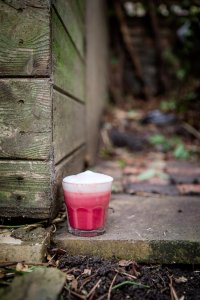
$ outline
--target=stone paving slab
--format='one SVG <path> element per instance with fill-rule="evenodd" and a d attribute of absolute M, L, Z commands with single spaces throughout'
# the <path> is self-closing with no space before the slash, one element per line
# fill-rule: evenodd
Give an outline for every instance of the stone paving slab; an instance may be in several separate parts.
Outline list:
<path fill-rule="evenodd" d="M 14 231 L 4 230 L 0 230 L 0 261 L 4 262 L 8 261 L 9 262 L 19 262 L 24 261 L 28 263 L 40 263 L 44 261 L 47 254 L 47 248 L 50 244 L 50 232 L 42 228 L 38 228 L 34 229 L 29 232 L 27 232 L 25 228 L 20 228 Z"/>
<path fill-rule="evenodd" d="M 158 194 L 167 195 L 172 195 L 174 196 L 179 195 L 179 192 L 176 186 L 175 185 L 161 184 L 149 184 L 141 182 L 139 183 L 128 183 L 125 187 L 125 192 L 129 194 L 137 194 L 138 192 L 142 192 Z"/>
<path fill-rule="evenodd" d="M 123 194 L 119 195 L 114 195 L 110 204 L 109 215 L 106 233 L 100 236 L 91 238 L 76 237 L 67 232 L 67 225 L 64 223 L 56 233 L 53 239 L 57 246 L 68 251 L 66 252 L 73 255 L 96 255 L 108 258 L 113 257 L 128 259 L 134 259 L 139 262 L 156 263 L 200 263 L 200 197 L 186 197 L 188 196 L 174 197 L 155 195 L 151 195 L 147 197 L 131 196 Z"/>

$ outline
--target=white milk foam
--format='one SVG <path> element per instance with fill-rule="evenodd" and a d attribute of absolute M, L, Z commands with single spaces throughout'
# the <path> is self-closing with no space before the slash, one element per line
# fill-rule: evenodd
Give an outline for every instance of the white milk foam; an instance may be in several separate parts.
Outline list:
<path fill-rule="evenodd" d="M 113 178 L 110 176 L 99 173 L 97 173 L 87 170 L 87 171 L 80 173 L 76 175 L 73 175 L 65 177 L 63 180 L 65 182 L 79 184 L 83 184 L 104 183 L 113 181 Z"/>
<path fill-rule="evenodd" d="M 112 184 L 113 178 L 110 176 L 99 173 L 97 173 L 87 170 L 87 171 L 74 175 L 68 176 L 63 179 L 63 188 L 69 191 L 76 192 L 98 192 L 110 190 Z"/>

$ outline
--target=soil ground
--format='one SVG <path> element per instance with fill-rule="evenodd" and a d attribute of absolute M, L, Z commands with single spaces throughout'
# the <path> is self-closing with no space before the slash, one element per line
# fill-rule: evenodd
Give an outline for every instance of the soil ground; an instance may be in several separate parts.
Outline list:
<path fill-rule="evenodd" d="M 139 265 L 133 261 L 104 260 L 97 257 L 73 256 L 64 255 L 59 258 L 59 268 L 67 273 L 67 283 L 62 293 L 63 299 L 84 299 L 85 296 L 88 299 L 115 299 L 117 300 L 126 299 L 200 299 L 200 270 L 199 266 L 175 266 L 145 265 Z"/>

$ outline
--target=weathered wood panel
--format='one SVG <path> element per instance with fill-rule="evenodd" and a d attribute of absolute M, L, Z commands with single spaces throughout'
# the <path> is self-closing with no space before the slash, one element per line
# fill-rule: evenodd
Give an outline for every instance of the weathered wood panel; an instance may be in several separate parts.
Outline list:
<path fill-rule="evenodd" d="M 55 166 L 56 174 L 56 179 L 55 183 L 56 189 L 56 201 L 60 202 L 61 204 L 65 203 L 63 201 L 63 199 L 62 180 L 64 177 L 69 175 L 76 174 L 82 171 L 84 166 L 85 150 L 85 146 L 82 146 L 70 156 L 68 157 L 59 164 Z"/>
<path fill-rule="evenodd" d="M 53 131 L 54 151 L 54 155 L 55 163 L 57 163 L 67 155 L 71 152 L 76 149 L 80 146 L 85 142 L 85 107 L 83 104 L 76 101 L 67 96 L 60 93 L 54 90 L 53 95 Z"/>
<path fill-rule="evenodd" d="M 47 79 L 1 79 L 0 82 L 0 157 L 4 157 L 32 159 L 47 159 L 50 154 L 50 150 L 52 136 L 51 121 L 51 112 L 52 106 L 50 84 Z"/>
<path fill-rule="evenodd" d="M 97 152 L 100 126 L 101 115 L 107 99 L 107 90 L 108 78 L 107 74 L 108 58 L 108 48 L 106 14 L 106 1 L 102 0 L 87 0 L 86 17 L 86 25 L 87 29 L 86 36 L 87 51 L 86 56 L 86 67 L 87 65 L 86 74 L 86 97 L 87 101 L 86 103 L 87 111 L 86 115 L 87 127 L 87 157 L 88 163 L 93 164 L 95 160 Z"/>
<path fill-rule="evenodd" d="M 0 0 L 0 76 L 9 75 L 15 76 L 22 75 L 26 76 L 39 75 L 50 75 L 50 15 L 49 0 L 26 0 L 22 1 L 12 0 L 11 1 L 7 0 L 4 1 Z"/>
<path fill-rule="evenodd" d="M 80 17 L 80 13 L 76 1 L 64 0 L 54 0 L 54 2 L 53 3 L 56 9 L 66 28 L 70 36 L 77 48 L 83 58 L 84 58 L 84 38 L 83 27 L 83 23 Z"/>
<path fill-rule="evenodd" d="M 59 19 L 54 10 L 53 9 L 52 16 L 52 37 L 53 43 L 52 47 L 53 51 L 53 72 L 54 84 L 77 98 L 82 101 L 84 101 L 84 64 L 76 50 L 62 24 Z"/>
<path fill-rule="evenodd" d="M 79 7 L 80 13 L 80 17 L 81 15 L 83 22 L 85 19 L 86 4 L 87 0 L 77 0 L 72 2 L 76 2 L 78 7 Z M 91 0 L 93 1 L 95 0 Z"/>
<path fill-rule="evenodd" d="M 28 161 L 24 161 L 4 160 L 0 162 L 0 217 L 15 217 L 38 218 L 44 219 L 45 218 L 49 218 L 51 215 L 51 211 L 53 208 L 53 197 L 51 185 L 52 183 L 51 175 L 52 169 L 51 164 L 46 162 Z"/>

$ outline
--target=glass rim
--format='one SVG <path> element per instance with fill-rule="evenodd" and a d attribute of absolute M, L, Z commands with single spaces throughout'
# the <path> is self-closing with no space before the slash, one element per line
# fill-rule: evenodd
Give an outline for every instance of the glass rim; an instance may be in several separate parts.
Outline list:
<path fill-rule="evenodd" d="M 74 182 L 70 182 L 66 180 L 66 181 L 64 180 L 68 177 L 63 178 L 62 183 L 66 183 L 74 185 L 92 185 L 96 184 L 100 185 L 101 184 L 105 184 L 112 183 L 114 179 L 110 176 L 108 175 L 106 176 L 110 177 L 110 178 L 109 182 L 108 180 L 104 182 L 92 182 L 84 183 L 80 182 L 78 183 Z"/>

